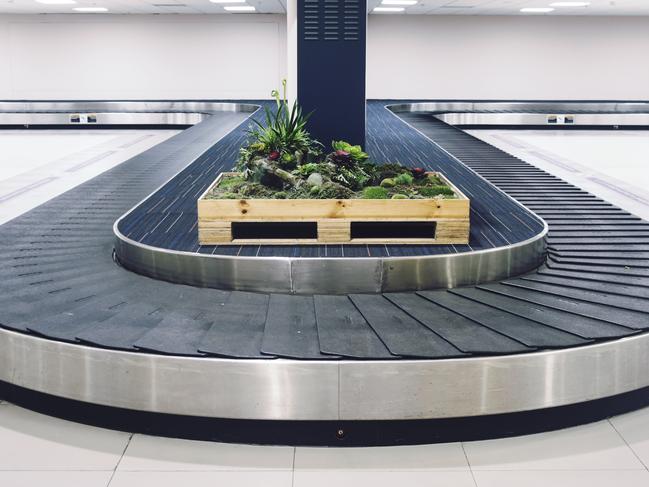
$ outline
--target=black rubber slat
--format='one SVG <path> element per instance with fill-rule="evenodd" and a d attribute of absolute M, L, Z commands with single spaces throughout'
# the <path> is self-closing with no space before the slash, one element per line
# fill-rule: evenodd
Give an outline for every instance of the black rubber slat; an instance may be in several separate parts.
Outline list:
<path fill-rule="evenodd" d="M 623 336 L 629 333 L 629 328 L 588 317 L 575 313 L 571 313 L 506 297 L 502 295 L 495 294 L 481 289 L 468 288 L 450 291 L 475 301 L 504 311 L 519 316 L 574 334 L 586 339 L 599 339 Z"/>
<path fill-rule="evenodd" d="M 593 279 L 590 274 L 584 273 L 578 276 L 561 276 L 553 274 L 539 273 L 525 276 L 520 279 L 526 280 L 552 283 L 567 288 L 572 288 L 600 292 L 604 294 L 616 295 L 636 298 L 649 299 L 649 288 L 645 288 L 626 284 L 608 282 L 597 279 Z"/>
<path fill-rule="evenodd" d="M 163 320 L 165 313 L 164 311 L 151 305 L 138 303 L 132 305 L 128 304 L 124 306 L 118 314 L 106 320 L 96 323 L 77 334 L 76 338 L 81 341 L 104 347 L 126 350 L 132 350 L 136 341 Z"/>
<path fill-rule="evenodd" d="M 385 345 L 393 354 L 405 357 L 436 358 L 458 356 L 464 355 L 461 351 L 401 310 L 381 295 L 372 295 L 361 294 L 349 296 L 354 304 Z"/>
<path fill-rule="evenodd" d="M 213 322 L 210 328 L 202 339 L 198 347 L 199 351 L 207 354 L 237 358 L 269 358 L 261 353 L 262 342 L 268 308 L 269 296 L 265 294 L 259 294 L 240 292 L 233 292 L 227 301 L 218 307 L 210 318 Z"/>
<path fill-rule="evenodd" d="M 633 329 L 645 329 L 649 327 L 649 314 L 606 304 L 606 301 L 617 296 L 596 295 L 592 294 L 588 295 L 575 290 L 554 287 L 549 289 L 534 285 L 531 281 L 521 280 L 507 283 L 502 289 L 497 285 L 484 286 L 486 289 L 495 290 L 540 304 L 551 307 L 614 323 Z"/>
<path fill-rule="evenodd" d="M 261 350 L 264 354 L 299 359 L 319 359 L 334 358 L 336 357 L 322 354 L 320 350 L 313 299 L 311 296 L 301 296 L 272 294 L 270 299 Z"/>
<path fill-rule="evenodd" d="M 435 303 L 525 344 L 531 347 L 550 348 L 580 345 L 589 342 L 582 338 L 502 311 L 488 306 L 477 303 L 446 291 L 424 291 L 417 293 Z"/>
<path fill-rule="evenodd" d="M 77 334 L 96 323 L 110 319 L 120 312 L 125 303 L 121 304 L 111 299 L 99 299 L 95 298 L 90 300 L 82 306 L 77 308 L 71 307 L 64 312 L 45 318 L 39 319 L 32 318 L 27 326 L 29 330 L 40 335 L 52 338 L 66 341 L 75 342 Z"/>
<path fill-rule="evenodd" d="M 184 314 L 175 311 L 165 314 L 163 320 L 139 338 L 134 344 L 135 348 L 143 350 L 172 355 L 183 355 L 190 356 L 203 355 L 198 352 L 199 344 L 212 323 L 204 313 L 198 312 Z"/>
<path fill-rule="evenodd" d="M 452 344 L 461 351 L 469 353 L 483 353 L 498 354 L 519 353 L 533 349 L 464 317 L 437 305 L 430 301 L 411 293 L 396 293 L 384 295 L 390 301 L 417 320 Z"/>
<path fill-rule="evenodd" d="M 315 310 L 320 346 L 322 353 L 362 359 L 377 359 L 394 358 L 347 296 L 314 296 Z"/>

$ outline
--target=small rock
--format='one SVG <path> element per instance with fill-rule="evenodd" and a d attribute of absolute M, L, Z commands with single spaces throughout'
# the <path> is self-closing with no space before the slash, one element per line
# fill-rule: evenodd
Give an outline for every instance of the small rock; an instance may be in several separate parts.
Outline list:
<path fill-rule="evenodd" d="M 323 185 L 324 181 L 323 176 L 319 173 L 313 173 L 307 178 L 307 182 L 309 185 L 319 187 Z"/>

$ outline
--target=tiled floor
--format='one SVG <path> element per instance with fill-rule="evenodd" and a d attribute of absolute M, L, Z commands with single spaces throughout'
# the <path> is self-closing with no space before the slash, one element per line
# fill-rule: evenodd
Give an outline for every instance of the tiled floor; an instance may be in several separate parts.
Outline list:
<path fill-rule="evenodd" d="M 395 485 L 449 487 L 547 487 L 601 487 L 614 485 L 622 487 L 647 487 L 649 483 L 649 408 L 597 423 L 555 432 L 489 441 L 416 446 L 371 448 L 306 448 L 236 445 L 159 438 L 100 429 L 51 418 L 3 402 L 0 406 L 0 486 L 96 487 L 239 486 L 289 487 L 356 486 L 391 487 Z"/>

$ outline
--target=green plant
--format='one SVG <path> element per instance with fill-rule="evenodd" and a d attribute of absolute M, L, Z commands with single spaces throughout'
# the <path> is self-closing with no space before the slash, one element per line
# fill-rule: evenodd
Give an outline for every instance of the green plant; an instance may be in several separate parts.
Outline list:
<path fill-rule="evenodd" d="M 395 180 L 391 178 L 385 178 L 380 182 L 380 186 L 386 188 L 391 188 L 395 186 L 396 184 Z"/>
<path fill-rule="evenodd" d="M 414 180 L 414 178 L 411 174 L 407 173 L 402 173 L 395 177 L 394 181 L 396 185 L 404 185 L 408 186 L 413 184 Z"/>
<path fill-rule="evenodd" d="M 352 160 L 356 162 L 361 162 L 366 161 L 369 157 L 369 155 L 363 151 L 360 145 L 352 145 L 347 142 L 343 141 L 333 141 L 332 144 L 332 148 L 337 152 L 343 152 L 347 153 Z"/>
<path fill-rule="evenodd" d="M 389 195 L 388 190 L 382 187 L 378 186 L 371 186 L 363 189 L 363 193 L 362 197 L 365 199 L 388 199 Z"/>
<path fill-rule="evenodd" d="M 450 187 L 442 185 L 438 185 L 434 186 L 429 186 L 421 187 L 417 188 L 418 192 L 425 197 L 434 197 L 440 195 L 447 196 L 451 196 L 455 194 L 453 190 Z"/>
<path fill-rule="evenodd" d="M 298 175 L 307 177 L 311 174 L 315 172 L 319 172 L 319 164 L 313 163 L 307 163 L 300 166 L 298 166 L 294 173 L 298 174 Z"/>
<path fill-rule="evenodd" d="M 322 199 L 347 199 L 353 197 L 353 191 L 346 187 L 341 185 L 334 182 L 326 182 L 321 186 L 319 191 L 317 194 L 317 198 Z"/>
<path fill-rule="evenodd" d="M 227 188 L 231 188 L 235 186 L 239 186 L 245 183 L 246 181 L 241 177 L 229 177 L 231 178 L 226 178 L 222 180 L 219 184 L 219 187 L 224 189 Z"/>
<path fill-rule="evenodd" d="M 435 174 L 428 174 L 427 179 L 428 184 L 443 186 L 445 185 L 443 181 Z"/>
<path fill-rule="evenodd" d="M 255 127 L 248 132 L 256 144 L 263 144 L 267 150 L 273 151 L 294 153 L 298 151 L 306 154 L 322 146 L 318 142 L 314 141 L 306 129 L 306 125 L 312 113 L 303 114 L 302 109 L 296 101 L 290 106 L 287 100 L 286 89 L 287 83 L 285 78 L 282 82 L 283 91 L 282 95 L 275 89 L 271 94 L 276 102 L 275 110 L 265 106 L 265 119 L 263 123 L 253 118 Z"/>
<path fill-rule="evenodd" d="M 408 199 L 408 196 L 403 194 L 395 194 L 390 198 L 394 200 Z"/>

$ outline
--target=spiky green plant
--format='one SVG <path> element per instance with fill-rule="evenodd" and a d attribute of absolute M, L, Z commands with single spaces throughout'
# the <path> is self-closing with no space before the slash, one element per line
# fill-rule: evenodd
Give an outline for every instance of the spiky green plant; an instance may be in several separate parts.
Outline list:
<path fill-rule="evenodd" d="M 312 113 L 304 115 L 302 109 L 296 101 L 289 105 L 286 92 L 287 84 L 286 79 L 282 80 L 283 93 L 280 95 L 279 91 L 273 90 L 271 94 L 277 103 L 274 110 L 267 106 L 265 108 L 265 121 L 253 120 L 255 127 L 249 130 L 249 134 L 255 142 L 263 144 L 267 150 L 293 154 L 299 152 L 305 155 L 319 147 L 319 143 L 313 140 L 306 129 L 306 125 Z"/>

